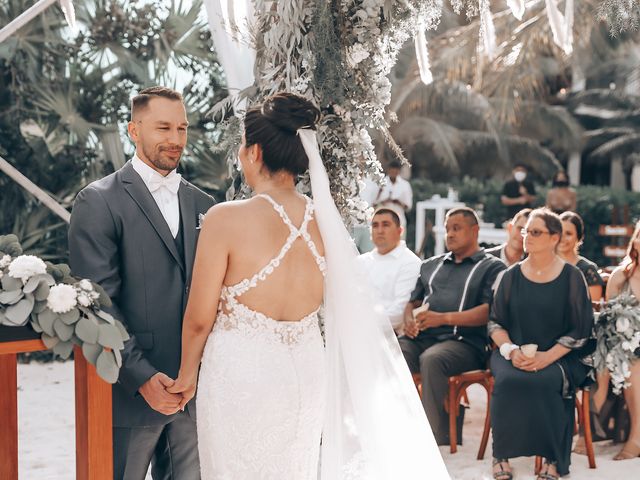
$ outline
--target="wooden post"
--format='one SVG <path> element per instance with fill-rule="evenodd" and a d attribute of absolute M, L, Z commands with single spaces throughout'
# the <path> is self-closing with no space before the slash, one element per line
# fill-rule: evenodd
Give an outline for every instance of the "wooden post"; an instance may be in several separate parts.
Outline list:
<path fill-rule="evenodd" d="M 111 480 L 113 476 L 112 447 L 112 405 L 111 386 L 99 377 L 94 366 L 88 363 L 84 357 L 80 348 L 74 347 L 76 410 L 76 480 Z"/>
<path fill-rule="evenodd" d="M 4 417 L 0 423 L 0 477 L 9 480 L 13 480 L 18 478 L 18 434 L 17 411 L 17 369 L 16 354 L 9 353 L 7 354 L 0 354 L 0 411 L 3 417 Z"/>
<path fill-rule="evenodd" d="M 112 408 L 111 385 L 101 379 L 92 365 L 88 364 L 80 348 L 75 347 L 74 356 L 76 408 L 76 480 L 113 480 L 112 447 Z M 18 480 L 17 364 L 16 353 L 39 351 L 48 349 L 41 340 L 0 341 L 0 412 L 4 418 L 0 422 L 0 480 Z"/>

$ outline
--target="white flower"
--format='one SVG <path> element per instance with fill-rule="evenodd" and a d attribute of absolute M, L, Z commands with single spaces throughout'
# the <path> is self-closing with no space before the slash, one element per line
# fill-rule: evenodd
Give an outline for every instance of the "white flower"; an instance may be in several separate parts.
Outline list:
<path fill-rule="evenodd" d="M 621 317 L 616 320 L 616 331 L 619 333 L 623 333 L 627 330 L 628 330 L 630 326 L 630 322 L 628 318 L 624 317 Z"/>
<path fill-rule="evenodd" d="M 69 285 L 63 284 L 59 284 L 51 287 L 47 301 L 47 305 L 54 313 L 66 313 L 73 309 L 77 304 L 77 292 L 75 288 Z"/>
<path fill-rule="evenodd" d="M 25 283 L 31 276 L 42 274 L 46 274 L 46 264 L 38 257 L 30 255 L 22 255 L 12 260 L 9 266 L 8 275 L 14 278 L 20 279 Z"/>
<path fill-rule="evenodd" d="M 89 280 L 85 279 L 84 279 L 79 282 L 78 281 L 78 285 L 81 289 L 90 292 L 88 291 L 93 291 L 93 286 L 92 284 Z"/>
<path fill-rule="evenodd" d="M 352 47 L 348 49 L 347 56 L 347 60 L 351 67 L 354 67 L 364 60 L 369 57 L 369 53 L 361 44 L 357 44 Z"/>
<path fill-rule="evenodd" d="M 5 254 L 1 259 L 0 257 L 0 269 L 2 269 L 9 265 L 10 264 L 12 259 L 10 255 Z"/>
<path fill-rule="evenodd" d="M 92 303 L 92 301 L 90 297 L 85 293 L 79 293 L 77 297 L 77 302 L 84 307 L 89 307 Z"/>

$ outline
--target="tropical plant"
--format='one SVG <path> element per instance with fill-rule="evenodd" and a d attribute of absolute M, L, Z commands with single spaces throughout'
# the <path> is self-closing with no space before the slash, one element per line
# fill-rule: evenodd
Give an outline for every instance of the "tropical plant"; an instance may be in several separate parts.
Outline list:
<path fill-rule="evenodd" d="M 125 138 L 129 99 L 133 92 L 150 85 L 161 84 L 182 90 L 189 114 L 190 133 L 183 161 L 184 175 L 212 191 L 226 189 L 227 168 L 221 153 L 213 148 L 220 134 L 205 113 L 225 94 L 223 74 L 217 62 L 206 20 L 203 16 L 202 0 L 155 3 L 129 0 L 90 0 L 75 3 L 80 33 L 73 38 L 58 7 L 52 7 L 23 27 L 0 46 L 0 155 L 40 187 L 47 191 L 68 209 L 76 193 L 87 183 L 120 167 L 133 152 L 132 145 Z M 65 226 L 15 183 L 0 172 L 0 231 L 17 233 L 28 250 L 49 259 L 64 260 L 67 254 Z M 8 0 L 0 3 L 0 25 L 7 24 L 34 3 L 30 0 Z"/>

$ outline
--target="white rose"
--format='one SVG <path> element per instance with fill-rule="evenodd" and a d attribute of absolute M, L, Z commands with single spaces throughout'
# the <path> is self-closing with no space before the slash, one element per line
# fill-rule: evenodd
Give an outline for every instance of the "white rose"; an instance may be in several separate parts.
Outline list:
<path fill-rule="evenodd" d="M 93 289 L 93 287 L 92 283 L 88 280 L 86 279 L 82 279 L 78 284 L 81 289 L 87 291 L 92 291 Z"/>
<path fill-rule="evenodd" d="M 634 349 L 631 348 L 631 344 L 627 341 L 623 341 L 621 345 L 622 349 L 625 350 L 633 351 Z"/>
<path fill-rule="evenodd" d="M 629 319 L 625 317 L 621 317 L 616 320 L 616 331 L 619 333 L 624 333 L 630 327 L 630 323 Z"/>
<path fill-rule="evenodd" d="M 12 259 L 10 255 L 5 254 L 1 259 L 0 257 L 0 269 L 4 268 L 10 264 Z"/>
<path fill-rule="evenodd" d="M 85 307 L 89 307 L 90 306 L 92 302 L 88 295 L 84 293 L 79 293 L 77 297 L 77 302 L 81 305 Z"/>
<path fill-rule="evenodd" d="M 46 264 L 38 257 L 30 255 L 22 255 L 12 260 L 9 266 L 8 275 L 14 278 L 20 279 L 25 283 L 31 276 L 42 274 L 46 274 Z"/>
<path fill-rule="evenodd" d="M 47 301 L 47 305 L 54 313 L 66 313 L 73 309 L 77 304 L 77 292 L 72 286 L 64 284 L 61 284 L 51 287 Z"/>

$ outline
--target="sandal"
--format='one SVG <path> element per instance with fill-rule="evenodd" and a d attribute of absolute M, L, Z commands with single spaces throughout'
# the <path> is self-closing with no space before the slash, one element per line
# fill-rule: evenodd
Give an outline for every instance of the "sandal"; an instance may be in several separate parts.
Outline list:
<path fill-rule="evenodd" d="M 548 468 L 545 472 L 541 472 L 537 474 L 536 480 L 559 480 L 559 477 L 560 478 L 558 474 L 553 474 L 549 473 Z M 556 466 L 557 462 L 553 461 L 549 461 L 549 460 L 545 458 L 544 461 L 544 465 L 549 466 Z"/>
<path fill-rule="evenodd" d="M 634 441 L 628 441 L 623 448 L 618 454 L 614 456 L 613 460 L 623 460 L 632 459 L 640 457 L 640 445 Z"/>
<path fill-rule="evenodd" d="M 509 467 L 508 459 L 501 459 L 493 458 L 492 467 L 500 466 L 500 471 L 493 471 L 493 476 L 494 480 L 513 480 L 513 475 L 512 471 L 503 469 L 503 464 L 507 464 Z"/>

